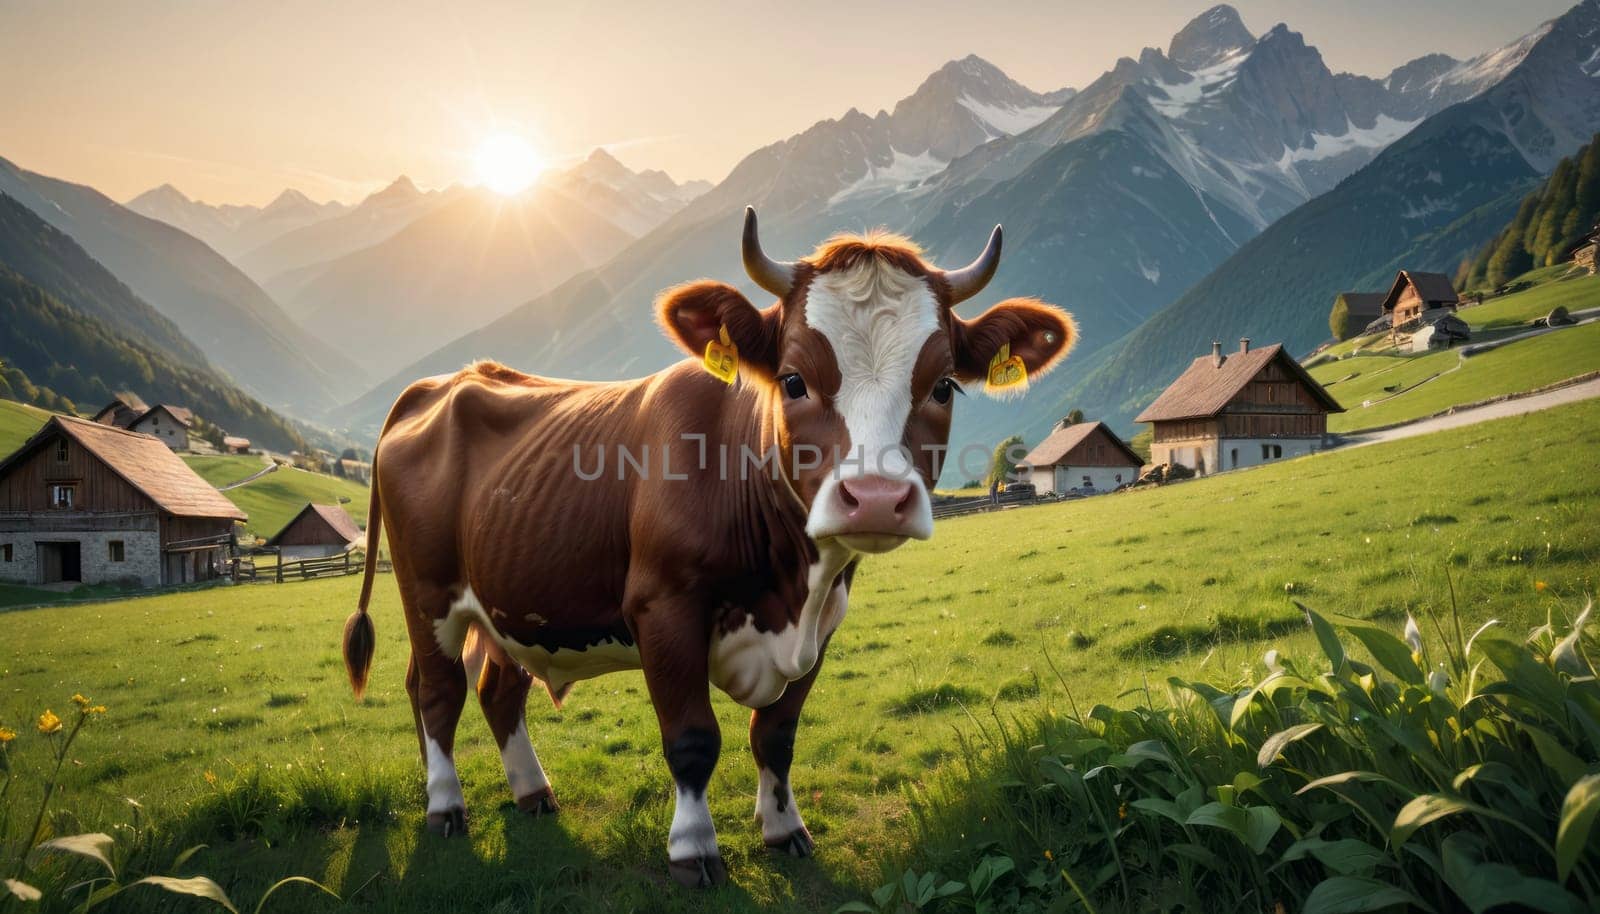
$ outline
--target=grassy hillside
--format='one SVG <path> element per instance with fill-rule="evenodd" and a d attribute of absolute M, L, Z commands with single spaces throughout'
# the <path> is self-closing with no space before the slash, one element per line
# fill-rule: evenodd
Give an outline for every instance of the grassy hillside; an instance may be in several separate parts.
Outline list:
<path fill-rule="evenodd" d="M 36 432 L 42 424 L 48 420 L 50 413 L 42 409 L 10 400 L 0 399 L 0 457 L 10 454 Z"/>
<path fill-rule="evenodd" d="M 339 504 L 342 497 L 350 500 L 342 506 L 360 523 L 365 524 L 370 492 L 368 488 L 358 483 L 291 467 L 281 467 L 276 471 L 238 488 L 222 493 L 249 515 L 247 530 L 262 537 L 270 537 L 284 526 L 308 503 Z M 247 478 L 263 469 L 265 465 L 258 456 L 191 456 L 184 459 L 201 477 L 215 486 L 225 486 Z"/>
<path fill-rule="evenodd" d="M 1348 432 L 1424 417 L 1458 405 L 1536 389 L 1600 369 L 1600 324 L 1589 324 L 1513 343 L 1463 360 L 1456 349 L 1414 354 L 1393 351 L 1384 335 L 1354 339 L 1331 348 L 1309 370 L 1348 411 L 1329 417 L 1329 431 Z M 1569 266 L 1560 265 L 1528 273 L 1514 282 L 1530 288 L 1458 312 L 1473 330 L 1474 342 L 1501 339 L 1527 331 L 1529 320 L 1547 315 L 1558 305 L 1572 312 L 1600 307 L 1600 276 L 1571 277 Z"/>
<path fill-rule="evenodd" d="M 749 820 L 756 777 L 743 735 L 749 712 L 717 699 L 725 749 L 708 793 L 735 886 L 718 893 L 692 895 L 664 885 L 663 854 L 672 796 L 653 715 L 636 672 L 580 684 L 559 712 L 534 695 L 529 728 L 564 805 L 558 818 L 531 821 L 510 810 L 499 761 L 478 711 L 468 707 L 457 744 L 473 828 L 468 841 L 442 842 L 423 833 L 422 778 L 403 679 L 407 650 L 392 578 L 380 579 L 374 610 L 379 642 L 368 700 L 353 703 L 345 685 L 337 640 L 359 585 L 352 579 L 165 595 L 129 602 L 12 612 L 0 650 L 0 722 L 23 733 L 11 748 L 24 806 L 35 793 L 45 745 L 26 723 L 78 690 L 111 707 L 75 746 L 62 805 L 86 831 L 126 820 L 125 796 L 138 797 L 163 828 L 146 866 L 162 869 L 181 846 L 208 843 L 185 871 L 214 875 L 248 906 L 279 875 L 309 873 L 354 899 L 351 910 L 508 910 L 821 911 L 879 883 L 879 862 L 912 834 L 907 793 L 964 761 L 960 738 L 995 710 L 1030 717 L 1051 707 L 1131 702 L 1170 675 L 1226 680 L 1259 667 L 1265 646 L 1302 656 L 1315 647 L 1290 599 L 1395 627 L 1406 612 L 1442 607 L 1449 572 L 1468 626 L 1492 614 L 1520 630 L 1600 584 L 1600 481 L 1572 470 L 1571 457 L 1600 447 L 1600 403 L 1591 402 L 1395 443 L 1316 456 L 1164 488 L 938 522 L 935 538 L 866 563 L 799 732 L 794 780 L 801 809 L 818 841 L 818 860 L 771 859 Z M 1393 486 L 1394 479 L 1449 480 L 1448 486 Z M 121 634 L 113 642 L 92 636 L 113 618 Z M 166 898 L 146 894 L 141 910 L 160 910 Z M 324 908 L 308 894 L 282 903 Z"/>

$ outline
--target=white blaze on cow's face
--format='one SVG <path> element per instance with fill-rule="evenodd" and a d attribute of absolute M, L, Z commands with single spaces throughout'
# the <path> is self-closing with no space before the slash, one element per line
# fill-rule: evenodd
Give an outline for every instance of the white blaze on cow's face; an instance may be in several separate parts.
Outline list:
<path fill-rule="evenodd" d="M 856 552 L 886 552 L 910 538 L 925 539 L 932 535 L 931 502 L 922 470 L 927 461 L 913 450 L 907 428 L 915 410 L 928 396 L 929 380 L 916 378 L 926 347 L 944 342 L 938 301 L 926 277 L 913 276 L 884 259 L 868 256 L 849 268 L 816 274 L 806 288 L 799 314 L 813 347 L 820 339 L 828 351 L 807 360 L 824 366 L 807 377 L 806 365 L 780 366 L 779 394 L 785 401 L 786 418 L 797 412 L 823 410 L 834 422 L 794 417 L 789 430 L 822 429 L 826 440 L 806 441 L 804 432 L 794 435 L 796 444 L 816 446 L 825 473 L 810 505 L 806 532 L 815 540 L 833 537 Z M 806 393 L 799 398 L 790 375 L 799 374 Z M 931 382 L 942 383 L 942 371 Z M 801 399 L 822 401 L 799 405 Z"/>

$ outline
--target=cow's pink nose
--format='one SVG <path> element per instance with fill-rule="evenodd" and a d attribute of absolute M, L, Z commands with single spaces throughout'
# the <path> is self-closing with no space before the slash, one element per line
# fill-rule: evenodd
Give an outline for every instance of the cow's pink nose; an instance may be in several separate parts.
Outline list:
<path fill-rule="evenodd" d="M 836 490 L 846 520 L 845 525 L 850 533 L 905 535 L 913 519 L 914 491 L 910 481 L 892 479 L 881 476 L 863 476 L 841 480 Z"/>

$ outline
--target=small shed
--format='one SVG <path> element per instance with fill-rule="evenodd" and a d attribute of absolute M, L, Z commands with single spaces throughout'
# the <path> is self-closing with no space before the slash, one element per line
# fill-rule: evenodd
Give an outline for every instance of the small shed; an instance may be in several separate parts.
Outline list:
<path fill-rule="evenodd" d="M 171 451 L 180 452 L 190 450 L 189 434 L 194 422 L 193 414 L 189 409 L 168 404 L 158 404 L 149 409 L 129 426 L 130 430 L 152 436 L 163 442 Z"/>
<path fill-rule="evenodd" d="M 1142 459 L 1104 423 L 1099 421 L 1071 423 L 1064 418 L 1023 460 L 1030 468 L 1031 480 L 1037 492 L 1092 494 L 1113 491 L 1137 479 Z"/>
<path fill-rule="evenodd" d="M 250 451 L 251 443 L 249 439 L 241 436 L 230 436 L 223 436 L 223 451 L 228 454 L 246 454 Z"/>
<path fill-rule="evenodd" d="M 1337 340 L 1342 341 L 1360 335 L 1371 325 L 1383 317 L 1386 293 L 1380 292 L 1344 292 L 1336 296 L 1333 315 L 1338 321 L 1330 321 L 1330 328 L 1334 333 Z"/>
<path fill-rule="evenodd" d="M 1403 270 L 1398 273 L 1382 304 L 1383 311 L 1391 316 L 1393 332 L 1407 329 L 1406 325 L 1422 316 L 1425 312 L 1437 309 L 1455 310 L 1459 303 L 1459 297 L 1448 277 L 1443 274 Z"/>
<path fill-rule="evenodd" d="M 308 504 L 265 545 L 279 550 L 280 558 L 285 561 L 338 555 L 364 546 L 365 534 L 353 518 L 339 505 Z"/>

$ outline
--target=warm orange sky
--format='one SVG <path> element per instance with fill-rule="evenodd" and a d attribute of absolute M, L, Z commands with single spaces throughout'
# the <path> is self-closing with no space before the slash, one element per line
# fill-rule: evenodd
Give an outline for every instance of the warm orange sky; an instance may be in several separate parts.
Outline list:
<path fill-rule="evenodd" d="M 664 168 L 675 177 L 720 179 L 746 153 L 854 106 L 871 113 L 890 106 L 946 60 L 977 52 L 1035 90 L 1086 84 L 1120 57 L 1165 42 L 1208 2 L 989 2 L 938 0 L 909 4 L 822 0 L 800 4 L 763 3 L 499 2 L 412 3 L 197 0 L 2 0 L 0 21 L 0 156 L 36 171 L 94 185 L 119 200 L 166 181 L 208 202 L 264 203 L 287 185 L 319 198 L 354 199 L 405 172 L 427 187 L 471 178 L 469 154 L 481 137 L 501 129 L 523 134 L 558 163 L 603 144 L 630 166 Z M 1317 46 L 1334 69 L 1379 75 L 1429 50 L 1466 58 L 1522 34 L 1571 5 L 1567 0 L 1281 0 L 1242 0 L 1234 4 L 1257 35 L 1283 20 Z"/>

